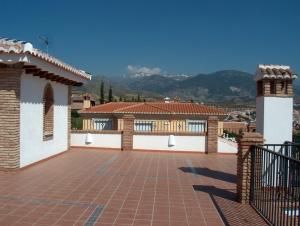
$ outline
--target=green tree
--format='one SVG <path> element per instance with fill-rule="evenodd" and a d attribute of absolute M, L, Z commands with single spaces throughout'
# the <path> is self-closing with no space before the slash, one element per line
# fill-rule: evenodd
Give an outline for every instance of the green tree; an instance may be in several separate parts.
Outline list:
<path fill-rule="evenodd" d="M 101 82 L 100 93 L 100 104 L 104 104 L 105 103 L 104 94 L 104 81 Z"/>
<path fill-rule="evenodd" d="M 119 98 L 119 102 L 122 102 L 123 100 L 121 96 Z"/>
<path fill-rule="evenodd" d="M 77 112 L 79 111 L 73 110 L 71 112 L 71 128 L 74 129 L 82 129 L 83 127 L 83 120 L 79 113 Z"/>
<path fill-rule="evenodd" d="M 139 93 L 138 92 L 137 101 L 137 102 L 141 102 L 141 98 Z"/>
<path fill-rule="evenodd" d="M 109 91 L 108 102 L 113 102 L 113 96 L 112 92 L 112 88 L 110 85 Z"/>

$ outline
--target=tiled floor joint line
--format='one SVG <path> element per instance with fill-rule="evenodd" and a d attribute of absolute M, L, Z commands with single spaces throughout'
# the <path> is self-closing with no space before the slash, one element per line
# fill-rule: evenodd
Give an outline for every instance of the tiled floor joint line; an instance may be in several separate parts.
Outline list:
<path fill-rule="evenodd" d="M 102 164 L 102 165 L 96 172 L 97 175 L 102 175 L 107 169 L 118 157 L 116 154 L 115 156 L 111 157 L 111 158 Z"/>
<path fill-rule="evenodd" d="M 97 206 L 97 204 L 93 204 L 86 202 L 73 201 L 65 200 L 53 200 L 47 199 L 31 198 L 21 197 L 23 198 L 16 196 L 0 196 L 0 200 L 7 201 L 15 201 L 21 203 L 29 203 L 34 205 L 38 205 L 42 204 L 47 205 L 57 205 L 76 206 L 93 207 Z"/>
<path fill-rule="evenodd" d="M 154 179 L 152 180 L 161 179 L 166 179 L 177 180 L 177 178 L 173 176 L 152 176 L 136 175 L 129 174 L 115 173 L 108 173 L 108 172 L 104 174 L 107 176 L 113 176 L 128 177 L 132 177 L 145 179 L 149 180 Z"/>
<path fill-rule="evenodd" d="M 84 226 L 93 226 L 98 219 L 101 215 L 102 211 L 103 211 L 104 207 L 103 205 L 98 205 L 95 209 L 94 211 L 84 224 Z"/>

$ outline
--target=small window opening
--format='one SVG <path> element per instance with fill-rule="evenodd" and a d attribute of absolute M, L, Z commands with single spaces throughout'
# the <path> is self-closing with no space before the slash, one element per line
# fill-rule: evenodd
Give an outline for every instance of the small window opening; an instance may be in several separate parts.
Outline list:
<path fill-rule="evenodd" d="M 52 87 L 49 83 L 45 86 L 44 91 L 44 95 L 43 99 L 44 103 L 43 125 L 43 134 L 44 140 L 47 140 L 53 138 L 53 133 L 54 115 L 54 104 L 53 91 Z"/>

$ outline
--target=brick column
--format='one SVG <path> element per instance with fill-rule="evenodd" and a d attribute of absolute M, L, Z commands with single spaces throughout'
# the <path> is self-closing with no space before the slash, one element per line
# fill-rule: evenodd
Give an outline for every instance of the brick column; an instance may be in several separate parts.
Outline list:
<path fill-rule="evenodd" d="M 117 117 L 113 117 L 112 120 L 112 129 L 114 130 L 118 130 L 118 118 Z"/>
<path fill-rule="evenodd" d="M 207 128 L 208 126 L 207 133 L 207 145 L 206 152 L 207 154 L 216 153 L 218 152 L 218 117 L 214 116 L 209 116 L 207 122 Z"/>
<path fill-rule="evenodd" d="M 122 150 L 127 151 L 131 151 L 133 148 L 133 141 L 134 123 L 134 119 L 135 119 L 133 115 L 124 115 L 123 119 L 123 123 L 124 129 L 123 127 L 122 142 Z"/>
<path fill-rule="evenodd" d="M 256 128 L 256 124 L 255 123 L 251 123 L 247 125 L 247 132 L 255 132 Z"/>
<path fill-rule="evenodd" d="M 22 69 L 22 65 L 21 64 L 17 65 L 0 65 L 0 169 L 10 170 L 11 169 L 16 169 L 20 167 L 20 90 Z"/>
<path fill-rule="evenodd" d="M 251 156 L 250 154 L 251 150 L 251 146 L 257 144 L 263 144 L 264 142 L 263 136 L 259 133 L 255 133 L 243 132 L 239 138 L 238 143 L 238 147 L 237 168 L 237 200 L 242 203 L 245 204 L 249 203 L 250 197 L 250 193 L 251 173 Z"/>

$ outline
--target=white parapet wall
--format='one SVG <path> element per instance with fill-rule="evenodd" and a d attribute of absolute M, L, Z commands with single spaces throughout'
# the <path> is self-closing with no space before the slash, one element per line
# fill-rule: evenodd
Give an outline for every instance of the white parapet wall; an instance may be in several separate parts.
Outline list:
<path fill-rule="evenodd" d="M 163 151 L 169 151 L 192 152 L 205 153 L 206 147 L 207 137 L 204 135 L 176 135 L 172 136 L 168 135 L 156 135 L 150 134 L 144 135 L 140 134 L 138 135 L 133 135 L 133 149 L 136 150 Z M 98 148 L 117 149 L 121 149 L 122 143 L 122 133 L 107 132 L 103 133 L 75 132 L 71 132 L 71 147 L 89 147 Z M 237 143 L 222 138 L 218 138 L 218 153 L 224 153 L 233 154 L 237 153 L 238 147 Z"/>
<path fill-rule="evenodd" d="M 200 152 L 204 153 L 205 152 L 206 142 L 206 136 L 200 136 L 191 135 L 193 136 L 186 135 L 182 135 L 170 137 L 170 135 L 150 135 L 146 134 L 148 135 L 134 135 L 133 138 L 133 149 L 137 150 L 168 151 L 179 151 L 196 152 Z"/>
<path fill-rule="evenodd" d="M 238 144 L 235 142 L 219 137 L 218 140 L 218 153 L 222 153 L 235 154 L 238 152 Z"/>
<path fill-rule="evenodd" d="M 71 133 L 71 146 L 74 147 L 96 147 L 100 148 L 117 149 L 121 149 L 121 141 L 122 137 L 121 133 L 93 133 L 84 132 L 82 133 Z"/>

